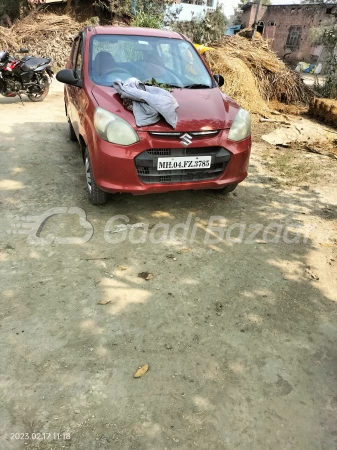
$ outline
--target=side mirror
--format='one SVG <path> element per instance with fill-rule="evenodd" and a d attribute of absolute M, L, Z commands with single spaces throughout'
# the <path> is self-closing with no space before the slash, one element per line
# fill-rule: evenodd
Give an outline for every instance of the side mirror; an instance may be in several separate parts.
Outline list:
<path fill-rule="evenodd" d="M 81 88 L 83 83 L 82 84 L 82 80 L 78 79 L 74 71 L 70 69 L 64 69 L 62 70 L 61 70 L 57 73 L 56 78 L 59 82 L 61 82 L 65 84 L 72 85 Z"/>
<path fill-rule="evenodd" d="M 19 53 L 29 53 L 29 50 L 24 48 L 20 48 Z"/>
<path fill-rule="evenodd" d="M 219 87 L 223 86 L 224 84 L 224 77 L 222 75 L 216 74 L 214 75 L 213 75 Z"/>

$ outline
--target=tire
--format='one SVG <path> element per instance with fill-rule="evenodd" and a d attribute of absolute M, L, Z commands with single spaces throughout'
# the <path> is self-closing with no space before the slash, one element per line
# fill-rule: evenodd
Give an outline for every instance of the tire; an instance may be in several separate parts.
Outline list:
<path fill-rule="evenodd" d="M 234 191 L 238 185 L 239 184 L 231 184 L 233 185 L 229 185 L 221 189 L 213 189 L 213 192 L 217 194 L 225 196 L 229 194 L 229 193 Z"/>
<path fill-rule="evenodd" d="M 49 81 L 47 77 L 44 77 L 44 79 L 46 83 L 44 91 L 40 94 L 27 94 L 28 98 L 33 102 L 41 102 L 45 99 L 49 92 Z"/>
<path fill-rule="evenodd" d="M 86 181 L 89 201 L 94 205 L 101 205 L 106 203 L 108 197 L 107 193 L 101 190 L 97 185 L 94 178 L 91 166 L 88 148 L 85 148 L 85 155 L 84 159 L 85 169 Z"/>
<path fill-rule="evenodd" d="M 27 94 L 28 98 L 33 102 L 41 102 L 45 99 L 49 92 L 49 84 L 48 84 L 42 94 Z"/>
<path fill-rule="evenodd" d="M 77 137 L 74 130 L 70 120 L 68 117 L 68 136 L 70 140 L 75 142 L 77 141 Z"/>

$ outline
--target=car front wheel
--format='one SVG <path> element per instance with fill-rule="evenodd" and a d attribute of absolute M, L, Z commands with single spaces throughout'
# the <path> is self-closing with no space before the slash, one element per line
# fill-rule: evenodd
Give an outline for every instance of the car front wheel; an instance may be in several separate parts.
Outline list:
<path fill-rule="evenodd" d="M 94 178 L 90 161 L 89 153 L 88 148 L 86 148 L 84 161 L 85 165 L 85 171 L 87 188 L 89 201 L 94 205 L 101 205 L 107 203 L 107 193 L 101 190 L 97 185 Z"/>

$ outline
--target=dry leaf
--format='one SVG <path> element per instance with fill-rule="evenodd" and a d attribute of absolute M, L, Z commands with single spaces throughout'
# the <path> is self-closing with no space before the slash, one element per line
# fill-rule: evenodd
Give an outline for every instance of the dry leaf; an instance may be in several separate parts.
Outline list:
<path fill-rule="evenodd" d="M 124 271 L 128 269 L 128 267 L 124 265 L 120 265 L 122 266 L 118 266 L 117 269 L 120 271 Z"/>
<path fill-rule="evenodd" d="M 143 365 L 145 366 L 139 367 L 139 368 L 134 375 L 134 378 L 138 378 L 144 375 L 149 369 L 149 365 L 147 364 Z"/>
<path fill-rule="evenodd" d="M 138 274 L 138 277 L 143 278 L 143 279 L 148 281 L 149 280 L 153 279 L 154 277 L 155 276 L 151 273 L 147 272 L 142 272 Z"/>
<path fill-rule="evenodd" d="M 192 248 L 186 248 L 184 249 L 183 249 L 177 252 L 180 254 L 183 254 L 188 253 L 192 251 Z"/>
<path fill-rule="evenodd" d="M 103 299 L 99 301 L 98 304 L 101 305 L 105 305 L 111 303 L 111 299 Z"/>

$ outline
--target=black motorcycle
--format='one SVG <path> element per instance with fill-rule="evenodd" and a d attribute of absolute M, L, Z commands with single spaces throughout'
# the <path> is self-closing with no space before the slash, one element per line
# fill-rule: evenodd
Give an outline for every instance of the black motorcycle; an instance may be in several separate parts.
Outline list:
<path fill-rule="evenodd" d="M 21 93 L 25 93 L 31 101 L 36 102 L 43 101 L 48 94 L 51 81 L 54 74 L 51 68 L 51 58 L 38 58 L 31 56 L 26 56 L 21 59 L 17 59 L 10 56 L 8 52 L 0 51 L 0 93 L 6 97 L 14 97 L 18 95 L 22 101 Z M 28 53 L 27 49 L 21 49 L 19 53 Z"/>

